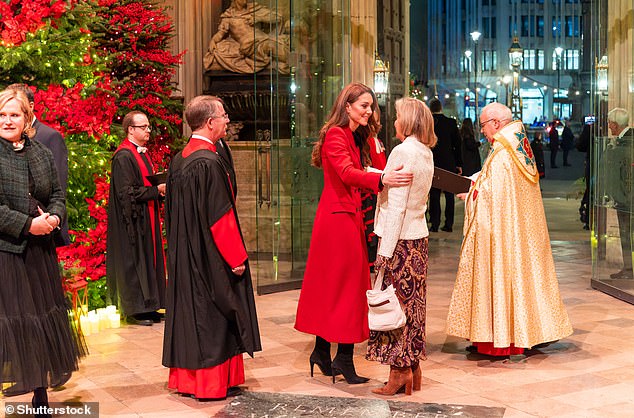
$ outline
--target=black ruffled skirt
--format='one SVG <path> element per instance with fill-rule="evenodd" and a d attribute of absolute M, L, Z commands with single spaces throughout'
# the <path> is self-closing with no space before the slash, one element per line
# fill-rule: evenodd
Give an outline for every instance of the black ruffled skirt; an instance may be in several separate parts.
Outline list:
<path fill-rule="evenodd" d="M 30 236 L 25 252 L 18 254 L 0 251 L 0 382 L 4 396 L 12 396 L 27 393 L 39 387 L 56 387 L 62 385 L 68 381 L 73 371 L 78 370 L 78 360 L 87 353 L 85 343 L 73 322 L 68 300 L 63 292 L 57 257 L 51 236 Z"/>

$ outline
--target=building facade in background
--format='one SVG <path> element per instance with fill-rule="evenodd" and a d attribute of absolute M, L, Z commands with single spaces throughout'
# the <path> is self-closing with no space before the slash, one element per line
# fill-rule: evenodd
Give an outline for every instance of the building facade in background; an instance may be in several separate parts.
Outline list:
<path fill-rule="evenodd" d="M 523 55 L 519 70 L 519 89 L 522 100 L 522 117 L 524 122 L 530 124 L 535 121 L 569 118 L 580 121 L 589 111 L 590 95 L 590 78 L 593 62 L 587 59 L 590 47 L 588 33 L 590 17 L 588 12 L 590 1 L 582 0 L 445 0 L 447 1 L 412 2 L 412 19 L 427 19 L 425 32 L 421 34 L 412 33 L 412 73 L 422 86 L 421 94 L 428 96 L 436 95 L 445 101 L 445 108 L 453 109 L 454 115 L 459 118 L 476 116 L 476 93 L 478 110 L 491 101 L 510 103 L 513 80 L 513 72 L 509 57 L 509 49 L 517 36 Z"/>

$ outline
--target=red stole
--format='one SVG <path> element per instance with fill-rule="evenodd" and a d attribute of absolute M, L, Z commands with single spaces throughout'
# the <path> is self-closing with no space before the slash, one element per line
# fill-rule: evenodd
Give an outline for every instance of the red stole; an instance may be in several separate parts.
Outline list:
<path fill-rule="evenodd" d="M 146 155 L 147 162 L 149 163 L 152 172 L 149 172 L 145 161 L 137 150 L 137 146 L 131 142 L 126 138 L 120 145 L 115 152 L 115 154 L 123 149 L 128 149 L 135 159 L 139 168 L 144 186 L 148 187 L 152 187 L 152 185 L 148 179 L 147 176 L 154 174 L 152 162 L 148 155 Z M 155 218 L 155 201 L 150 200 L 147 202 L 150 219 L 152 235 L 152 243 L 154 247 L 154 264 L 156 267 L 156 253 L 157 249 L 155 243 L 156 243 L 155 230 L 156 219 Z"/>
<path fill-rule="evenodd" d="M 217 153 L 217 148 L 215 143 L 209 142 L 198 138 L 192 137 L 188 143 L 183 150 L 182 154 L 183 158 L 186 158 L 196 151 L 204 149 Z M 229 186 L 231 190 L 232 198 L 235 201 L 235 195 L 229 174 L 227 171 L 227 176 L 229 180 Z"/>

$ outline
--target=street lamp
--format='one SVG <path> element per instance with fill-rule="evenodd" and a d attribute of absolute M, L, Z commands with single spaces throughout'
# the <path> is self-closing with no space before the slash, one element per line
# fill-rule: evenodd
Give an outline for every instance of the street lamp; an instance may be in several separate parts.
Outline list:
<path fill-rule="evenodd" d="M 481 33 L 477 30 L 470 33 L 470 35 L 474 43 L 475 66 L 474 67 L 474 80 L 475 102 L 475 114 L 474 121 L 478 120 L 478 63 L 479 59 L 478 50 L 478 41 L 481 35 Z M 479 136 L 479 133 L 476 134 Z"/>
<path fill-rule="evenodd" d="M 608 88 L 608 58 L 605 54 L 601 59 L 601 60 L 595 63 L 596 69 L 597 87 L 597 91 L 603 94 L 607 94 Z"/>
<path fill-rule="evenodd" d="M 512 118 L 522 120 L 522 105 L 519 82 L 519 74 L 523 59 L 523 50 L 519 43 L 519 39 L 516 35 L 508 51 L 509 55 L 509 62 L 513 72 L 513 84 L 511 92 L 511 109 L 514 117 Z"/>
<path fill-rule="evenodd" d="M 387 146 L 391 146 L 389 139 L 391 139 L 390 115 L 389 84 L 390 73 L 389 66 L 389 62 L 386 64 L 381 58 L 377 52 L 375 52 L 375 59 L 373 71 L 374 79 L 374 91 L 376 95 L 378 105 L 381 110 L 380 115 L 380 122 L 383 127 Z"/>
<path fill-rule="evenodd" d="M 467 73 L 467 87 L 470 88 L 470 81 L 471 65 L 471 61 L 472 51 L 468 49 L 464 52 L 465 58 L 466 56 L 465 63 L 465 70 Z"/>
<path fill-rule="evenodd" d="M 470 117 L 467 112 L 468 112 L 468 107 L 466 106 L 469 102 L 469 95 L 470 87 L 471 79 L 470 81 L 471 67 L 471 61 L 472 51 L 468 49 L 464 52 L 465 58 L 465 70 L 467 73 L 467 86 L 465 90 L 465 117 Z"/>
<path fill-rule="evenodd" d="M 560 81 L 561 55 L 562 57 L 563 49 L 560 45 L 555 48 L 556 59 L 557 79 L 557 95 L 559 99 L 561 98 Z M 558 116 L 560 120 L 561 118 L 561 102 L 562 101 L 558 100 Z M 555 97 L 554 94 L 553 97 Z"/>
<path fill-rule="evenodd" d="M 375 60 L 373 72 L 374 74 L 374 91 L 377 96 L 382 96 L 386 95 L 388 91 L 389 79 L 389 63 L 387 66 L 385 63 L 380 57 L 377 52 L 375 55 Z"/>

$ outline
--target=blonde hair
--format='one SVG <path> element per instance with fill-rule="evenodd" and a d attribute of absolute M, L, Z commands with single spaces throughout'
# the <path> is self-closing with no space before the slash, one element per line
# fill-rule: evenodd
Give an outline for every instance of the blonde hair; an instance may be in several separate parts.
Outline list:
<path fill-rule="evenodd" d="M 359 83 L 350 83 L 339 94 L 332 108 L 327 121 L 320 130 L 319 139 L 313 147 L 311 162 L 314 167 L 321 167 L 321 149 L 328 130 L 333 127 L 344 127 L 349 125 L 349 117 L 346 108 L 346 104 L 351 104 L 357 101 L 362 94 L 369 93 L 372 97 L 373 101 L 372 105 L 373 115 L 378 111 L 378 105 L 375 94 L 370 88 L 363 84 Z M 364 141 L 371 135 L 376 135 L 380 130 L 380 124 L 377 117 L 369 117 L 368 126 L 359 126 L 355 131 L 363 137 Z"/>
<path fill-rule="evenodd" d="M 397 100 L 395 104 L 398 122 L 403 133 L 406 137 L 411 136 L 415 137 L 420 142 L 432 148 L 436 145 L 437 139 L 434 130 L 434 122 L 432 114 L 428 106 L 423 102 L 414 98 L 406 97 Z"/>
<path fill-rule="evenodd" d="M 11 88 L 0 92 L 0 109 L 3 109 L 10 100 L 16 100 L 20 106 L 21 111 L 24 113 L 24 122 L 23 132 L 31 139 L 35 134 L 36 130 L 31 126 L 34 119 L 34 115 L 31 109 L 29 100 L 25 94 L 21 91 Z"/>

